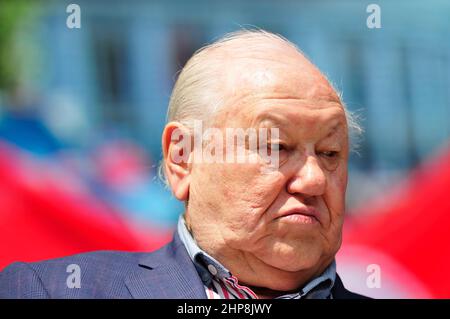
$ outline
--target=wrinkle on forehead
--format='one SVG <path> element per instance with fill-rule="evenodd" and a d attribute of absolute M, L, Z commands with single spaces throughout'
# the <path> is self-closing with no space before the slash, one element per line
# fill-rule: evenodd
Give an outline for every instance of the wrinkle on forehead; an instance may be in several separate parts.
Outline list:
<path fill-rule="evenodd" d="M 210 61 L 220 70 L 216 79 L 219 85 L 217 88 L 223 96 L 222 112 L 231 113 L 243 111 L 241 107 L 258 104 L 258 102 L 271 100 L 275 103 L 282 100 L 284 106 L 304 104 L 310 107 L 319 109 L 334 104 L 343 107 L 340 98 L 332 86 L 318 68 L 314 65 L 297 49 L 287 44 L 278 41 L 254 40 L 250 43 L 245 42 L 241 39 L 228 44 L 224 47 L 215 48 L 208 53 Z"/>
<path fill-rule="evenodd" d="M 247 59 L 244 61 L 234 59 L 234 63 L 229 63 L 227 68 L 223 75 L 223 87 L 224 93 L 228 93 L 230 97 L 241 98 L 248 96 L 252 96 L 263 95 L 267 98 L 280 99 L 305 99 L 330 101 L 340 103 L 340 98 L 328 81 L 313 65 L 304 65 L 300 63 L 285 63 L 273 62 L 263 63 L 260 61 L 251 61 Z"/>

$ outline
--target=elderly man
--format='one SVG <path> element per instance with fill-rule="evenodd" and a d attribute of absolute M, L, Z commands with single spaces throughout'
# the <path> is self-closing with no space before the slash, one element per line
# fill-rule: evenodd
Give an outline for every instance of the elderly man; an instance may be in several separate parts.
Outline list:
<path fill-rule="evenodd" d="M 344 215 L 349 147 L 349 130 L 358 128 L 336 92 L 321 72 L 292 44 L 279 36 L 263 31 L 241 31 L 228 35 L 195 53 L 182 70 L 172 93 L 168 113 L 168 120 L 162 138 L 164 159 L 161 170 L 175 197 L 185 203 L 185 212 L 180 218 L 173 242 L 154 253 L 95 252 L 36 263 L 16 263 L 6 268 L 0 276 L 0 297 L 22 298 L 269 298 L 307 299 L 314 298 L 354 298 L 363 297 L 346 290 L 336 272 L 335 255 L 340 247 Z M 67 268 L 70 264 L 79 267 L 81 278 L 76 288 L 69 286 Z M 244 136 L 227 136 L 225 146 L 222 139 L 230 129 L 245 131 Z"/>

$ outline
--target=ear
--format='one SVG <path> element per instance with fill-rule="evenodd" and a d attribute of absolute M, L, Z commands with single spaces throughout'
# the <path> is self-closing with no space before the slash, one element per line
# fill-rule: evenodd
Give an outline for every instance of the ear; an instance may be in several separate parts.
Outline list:
<path fill-rule="evenodd" d="M 190 175 L 190 167 L 189 160 L 192 153 L 191 141 L 191 137 L 187 128 L 179 122 L 170 122 L 165 127 L 162 137 L 162 143 L 164 162 L 164 166 L 165 174 L 174 195 L 179 201 L 185 201 L 189 198 Z"/>

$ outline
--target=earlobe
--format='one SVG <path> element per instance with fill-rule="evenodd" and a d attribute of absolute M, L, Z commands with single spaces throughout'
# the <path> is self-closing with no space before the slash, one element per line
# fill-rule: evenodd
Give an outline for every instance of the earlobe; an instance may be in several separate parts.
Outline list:
<path fill-rule="evenodd" d="M 162 141 L 164 161 L 165 165 L 164 166 L 165 174 L 174 195 L 179 201 L 186 201 L 189 196 L 190 174 L 190 169 L 189 160 L 192 152 L 191 145 L 191 138 L 189 132 L 181 123 L 175 122 L 171 122 L 166 125 L 163 134 Z"/>
<path fill-rule="evenodd" d="M 178 200 L 183 201 L 187 201 L 189 197 L 189 193 L 190 177 L 188 174 L 186 177 L 182 179 L 178 179 L 176 186 L 172 187 L 172 190 L 174 195 Z"/>

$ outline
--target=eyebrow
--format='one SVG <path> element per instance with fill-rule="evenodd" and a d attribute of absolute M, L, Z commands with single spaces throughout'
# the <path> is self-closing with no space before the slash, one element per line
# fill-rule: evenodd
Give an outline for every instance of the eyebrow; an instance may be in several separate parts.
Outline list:
<path fill-rule="evenodd" d="M 291 124 L 291 121 L 285 119 L 276 115 L 277 114 L 260 114 L 262 115 L 258 115 L 254 121 L 254 124 L 258 125 L 264 122 L 268 122 L 272 124 L 279 125 L 281 129 L 282 128 L 286 126 Z M 341 118 L 342 117 L 339 117 L 331 119 L 331 121 L 338 121 L 334 124 L 333 124 L 329 130 L 329 133 L 325 136 L 328 137 L 334 134 L 338 131 L 342 131 L 343 126 L 344 128 L 344 123 Z"/>

